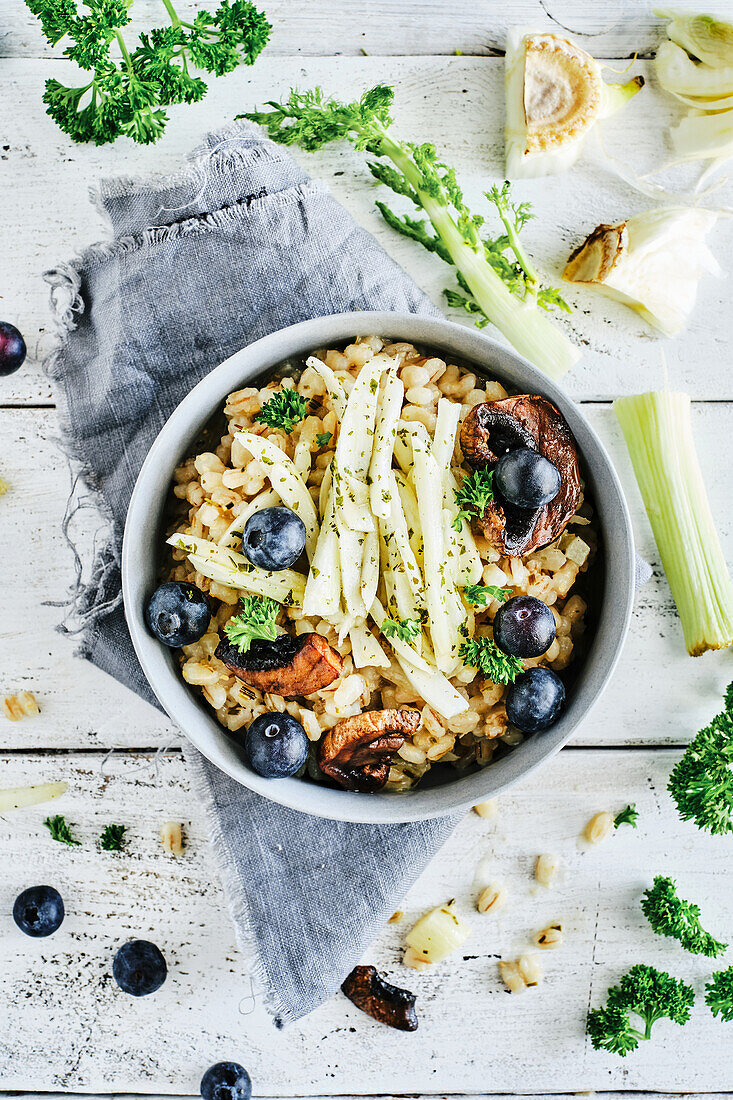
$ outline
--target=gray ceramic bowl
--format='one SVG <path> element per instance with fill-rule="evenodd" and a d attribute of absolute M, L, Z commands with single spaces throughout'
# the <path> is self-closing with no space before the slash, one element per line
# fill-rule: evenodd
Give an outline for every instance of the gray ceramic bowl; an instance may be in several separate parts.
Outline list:
<path fill-rule="evenodd" d="M 625 638 L 633 599 L 634 556 L 629 514 L 618 479 L 604 448 L 578 408 L 563 392 L 522 358 L 476 331 L 441 320 L 398 314 L 365 312 L 323 317 L 295 325 L 260 340 L 229 358 L 199 383 L 180 404 L 157 437 L 140 472 L 130 504 L 124 536 L 122 574 L 125 611 L 136 653 L 154 692 L 167 713 L 207 758 L 242 784 L 283 805 L 326 818 L 368 822 L 400 822 L 447 814 L 487 799 L 521 779 L 558 751 L 589 713 L 611 675 Z M 142 610 L 155 585 L 163 544 L 163 514 L 174 468 L 181 458 L 190 453 L 206 422 L 220 409 L 227 394 L 264 375 L 285 360 L 300 362 L 315 348 L 333 346 L 370 333 L 405 340 L 464 363 L 491 378 L 499 379 L 510 391 L 538 393 L 552 400 L 565 416 L 579 446 L 584 472 L 595 500 L 602 536 L 603 553 L 599 562 L 595 622 L 590 631 L 590 645 L 571 688 L 568 708 L 553 729 L 531 737 L 488 768 L 399 794 L 362 794 L 337 790 L 296 779 L 267 780 L 250 770 L 240 744 L 225 732 L 209 709 L 182 680 L 174 653 L 156 641 L 146 629 Z"/>

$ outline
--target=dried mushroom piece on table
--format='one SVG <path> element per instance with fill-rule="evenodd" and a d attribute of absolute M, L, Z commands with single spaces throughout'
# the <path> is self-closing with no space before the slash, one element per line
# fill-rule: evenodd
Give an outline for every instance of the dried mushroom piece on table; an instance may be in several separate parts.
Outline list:
<path fill-rule="evenodd" d="M 390 759 L 417 729 L 421 719 L 420 711 L 412 709 L 386 709 L 366 712 L 340 721 L 327 733 L 319 744 L 319 765 L 323 773 L 349 791 L 371 792 L 381 789 L 387 781 Z"/>
<path fill-rule="evenodd" d="M 537 509 L 520 508 L 505 501 L 494 486 L 494 496 L 477 522 L 487 540 L 507 555 L 518 557 L 548 545 L 559 536 L 576 511 L 580 498 L 580 472 L 575 441 L 565 419 L 551 402 L 540 396 L 526 394 L 477 405 L 468 413 L 461 428 L 460 443 L 465 461 L 474 468 L 493 468 L 504 454 L 521 447 L 537 451 L 557 468 L 561 479 L 561 488 L 553 500 Z"/>
<path fill-rule="evenodd" d="M 331 684 L 343 671 L 343 660 L 322 636 L 316 633 L 307 633 L 296 637 L 286 634 L 279 635 L 274 641 L 255 640 L 244 654 L 237 646 L 225 641 L 219 643 L 215 654 L 236 677 L 252 687 L 287 698 L 307 696 Z"/>
<path fill-rule="evenodd" d="M 408 990 L 391 985 L 379 974 L 373 965 L 361 965 L 354 968 L 345 980 L 341 988 L 345 995 L 361 1010 L 387 1026 L 404 1031 L 415 1031 L 418 1027 L 418 1021 L 415 1009 L 416 996 Z"/>

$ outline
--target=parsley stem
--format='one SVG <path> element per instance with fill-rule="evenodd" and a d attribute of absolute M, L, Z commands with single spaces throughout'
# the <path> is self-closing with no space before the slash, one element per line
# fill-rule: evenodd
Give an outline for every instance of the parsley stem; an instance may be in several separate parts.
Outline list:
<path fill-rule="evenodd" d="M 119 31 L 115 31 L 115 36 L 117 40 L 123 57 L 130 74 L 133 75 L 133 69 L 130 55 L 124 41 Z"/>
<path fill-rule="evenodd" d="M 161 0 L 169 16 L 174 27 L 181 26 L 181 21 L 170 1 L 171 0 Z"/>

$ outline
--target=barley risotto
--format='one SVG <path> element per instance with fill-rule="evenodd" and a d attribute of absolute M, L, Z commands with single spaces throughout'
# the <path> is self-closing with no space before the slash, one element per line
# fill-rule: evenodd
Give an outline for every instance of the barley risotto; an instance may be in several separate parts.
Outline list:
<path fill-rule="evenodd" d="M 215 448 L 190 456 L 175 469 L 166 579 L 194 597 L 191 585 L 207 596 L 211 615 L 195 640 L 179 648 L 182 677 L 203 697 L 230 735 L 242 741 L 273 715 L 305 730 L 303 756 L 287 771 L 356 790 L 408 791 L 437 763 L 461 770 L 489 765 L 493 757 L 552 723 L 564 703 L 563 673 L 578 655 L 587 619 L 586 601 L 576 589 L 598 553 L 598 537 L 571 433 L 553 404 L 536 395 L 509 395 L 504 387 L 404 342 L 392 343 L 375 336 L 357 339 L 342 349 L 316 350 L 301 372 L 229 394 L 225 404 L 226 429 Z M 269 530 L 282 558 L 267 570 L 257 558 Z M 550 715 L 535 722 L 538 697 Z"/>

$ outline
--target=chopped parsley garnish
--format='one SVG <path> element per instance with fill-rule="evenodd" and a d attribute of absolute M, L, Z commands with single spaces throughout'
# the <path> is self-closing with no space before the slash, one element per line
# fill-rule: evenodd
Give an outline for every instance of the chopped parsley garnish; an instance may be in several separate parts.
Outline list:
<path fill-rule="evenodd" d="M 332 433 L 326 432 L 321 434 L 317 434 L 316 438 L 316 442 L 319 449 L 324 447 L 328 444 L 332 437 Z"/>
<path fill-rule="evenodd" d="M 464 594 L 467 601 L 473 605 L 479 607 L 486 607 L 491 599 L 495 599 L 502 603 L 506 601 L 511 593 L 511 588 L 503 588 L 493 585 L 468 584 L 463 588 Z"/>
<path fill-rule="evenodd" d="M 102 849 L 106 851 L 121 851 L 125 845 L 124 837 L 126 830 L 126 826 L 119 824 L 107 824 L 100 837 L 100 844 Z"/>
<path fill-rule="evenodd" d="M 458 514 L 454 520 L 452 526 L 454 530 L 460 531 L 463 519 L 470 523 L 473 516 L 482 516 L 493 497 L 493 470 L 478 469 L 474 471 L 464 479 L 459 489 L 454 490 L 455 500 L 458 510 Z"/>
<path fill-rule="evenodd" d="M 398 621 L 391 619 L 386 619 L 383 623 L 381 629 L 382 634 L 387 638 L 396 637 L 408 644 L 421 633 L 421 625 L 419 619 L 406 619 Z"/>
<path fill-rule="evenodd" d="M 629 825 L 635 829 L 637 828 L 638 813 L 635 804 L 630 804 L 617 814 L 614 820 L 614 827 L 617 828 L 624 824 Z"/>
<path fill-rule="evenodd" d="M 668 877 L 656 876 L 652 887 L 647 889 L 642 896 L 641 907 L 655 934 L 677 939 L 685 950 L 691 953 L 716 958 L 726 950 L 727 945 L 717 940 L 701 926 L 699 906 L 678 897 L 674 880 Z"/>
<path fill-rule="evenodd" d="M 477 637 L 466 640 L 460 647 L 459 656 L 465 665 L 475 667 L 488 679 L 497 684 L 505 684 L 513 683 L 516 678 L 523 670 L 523 664 L 520 658 L 503 652 L 493 640 L 487 637 Z"/>
<path fill-rule="evenodd" d="M 262 422 L 273 428 L 283 430 L 288 434 L 292 431 L 296 424 L 303 420 L 306 415 L 309 403 L 309 399 L 300 394 L 294 389 L 283 389 L 273 393 L 272 397 L 268 399 L 254 417 L 256 421 Z"/>
<path fill-rule="evenodd" d="M 239 649 L 240 653 L 247 653 L 253 640 L 274 640 L 277 636 L 276 619 L 281 606 L 272 598 L 249 595 L 241 598 L 242 612 L 228 621 L 224 627 L 225 634 L 230 642 Z"/>
<path fill-rule="evenodd" d="M 70 828 L 63 815 L 54 815 L 56 816 L 46 818 L 43 823 L 49 830 L 53 839 L 68 846 L 80 846 L 81 842 L 74 838 L 70 830 Z"/>

